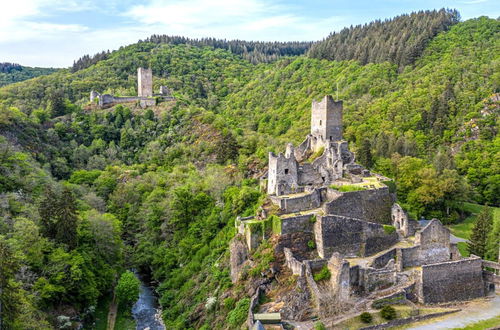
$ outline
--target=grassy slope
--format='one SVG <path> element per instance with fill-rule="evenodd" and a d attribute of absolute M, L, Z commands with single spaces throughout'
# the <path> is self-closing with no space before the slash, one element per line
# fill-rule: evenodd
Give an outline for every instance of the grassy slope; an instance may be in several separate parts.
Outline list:
<path fill-rule="evenodd" d="M 465 239 L 469 239 L 472 231 L 473 226 L 475 222 L 477 214 L 481 211 L 484 206 L 476 204 L 470 203 L 463 203 L 463 210 L 472 214 L 461 222 L 456 224 L 449 227 L 453 235 Z M 493 221 L 496 222 L 500 221 L 500 208 L 493 207 Z"/>

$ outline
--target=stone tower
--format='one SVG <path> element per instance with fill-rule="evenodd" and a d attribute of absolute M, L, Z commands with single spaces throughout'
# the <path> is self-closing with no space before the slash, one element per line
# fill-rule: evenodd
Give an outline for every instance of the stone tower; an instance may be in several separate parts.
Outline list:
<path fill-rule="evenodd" d="M 278 156 L 271 152 L 269 154 L 268 183 L 268 194 L 279 196 L 296 192 L 298 185 L 298 163 L 295 158 L 294 153 L 294 147 L 289 143 L 284 156 L 281 152 Z"/>
<path fill-rule="evenodd" d="M 149 67 L 149 69 L 142 68 L 138 68 L 137 76 L 138 84 L 138 96 L 141 97 L 152 97 L 153 95 L 152 80 L 152 71 Z"/>
<path fill-rule="evenodd" d="M 342 140 L 342 133 L 343 129 L 342 120 L 342 116 L 343 106 L 342 101 L 334 101 L 331 95 L 327 95 L 320 101 L 313 100 L 311 114 L 311 134 L 313 138 L 312 148 L 316 151 L 322 147 L 326 147 L 329 141 L 338 141 Z"/>

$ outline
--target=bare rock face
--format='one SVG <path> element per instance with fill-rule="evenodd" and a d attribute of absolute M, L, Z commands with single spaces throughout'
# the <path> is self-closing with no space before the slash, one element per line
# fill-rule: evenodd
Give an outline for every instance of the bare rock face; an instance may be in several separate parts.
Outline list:
<path fill-rule="evenodd" d="M 238 235 L 230 242 L 230 258 L 231 278 L 233 283 L 237 282 L 239 278 L 245 262 L 248 260 L 249 252 L 242 235 Z"/>

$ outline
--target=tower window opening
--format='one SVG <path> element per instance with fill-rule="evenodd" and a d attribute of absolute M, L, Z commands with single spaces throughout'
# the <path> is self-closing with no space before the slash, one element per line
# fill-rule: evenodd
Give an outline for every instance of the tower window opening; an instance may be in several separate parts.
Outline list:
<path fill-rule="evenodd" d="M 322 120 L 321 119 L 319 123 L 321 127 L 322 124 Z"/>
<path fill-rule="evenodd" d="M 289 170 L 287 169 L 285 169 L 285 174 L 288 174 Z"/>

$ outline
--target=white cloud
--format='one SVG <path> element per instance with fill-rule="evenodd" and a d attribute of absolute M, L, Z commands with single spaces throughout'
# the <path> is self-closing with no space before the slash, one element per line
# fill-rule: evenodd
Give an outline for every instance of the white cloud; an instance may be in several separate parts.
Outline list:
<path fill-rule="evenodd" d="M 299 9 L 289 5 L 285 6 L 270 0 L 148 0 L 138 6 L 131 0 L 109 0 L 101 3 L 95 0 L 14 0 L 3 6 L 0 22 L 0 62 L 9 61 L 34 66 L 69 66 L 76 59 L 85 54 L 91 54 L 108 49 L 112 50 L 148 37 L 153 34 L 180 35 L 193 38 L 208 37 L 227 39 L 238 39 L 272 41 L 277 40 L 312 40 L 321 39 L 333 30 L 343 27 L 346 21 L 340 17 L 334 16 L 322 19 L 311 19 L 302 15 Z M 113 20 L 117 22 L 109 27 L 97 27 L 93 13 L 114 16 Z M 80 24 L 70 23 L 73 12 L 87 11 L 79 17 L 88 17 L 88 23 Z M 65 17 L 61 25 L 54 17 Z"/>
<path fill-rule="evenodd" d="M 470 0 L 468 1 L 461 1 L 461 3 L 466 4 L 476 4 L 488 2 L 490 0 Z"/>

